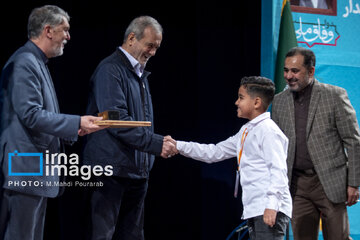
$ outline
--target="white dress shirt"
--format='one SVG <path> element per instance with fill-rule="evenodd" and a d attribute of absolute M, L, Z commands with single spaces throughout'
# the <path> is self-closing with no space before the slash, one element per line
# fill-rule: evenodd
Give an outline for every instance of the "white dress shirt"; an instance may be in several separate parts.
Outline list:
<path fill-rule="evenodd" d="M 279 128 L 270 118 L 270 112 L 265 112 L 244 125 L 237 134 L 217 144 L 202 144 L 190 142 L 177 141 L 177 148 L 182 155 L 208 163 L 212 163 L 239 156 L 240 144 L 243 132 L 247 129 L 248 134 L 245 140 L 240 165 L 240 183 L 242 187 L 242 199 L 244 210 L 242 219 L 246 219 L 262 215 L 266 208 L 279 211 L 290 217 L 292 210 L 292 202 L 289 190 L 287 174 L 287 167 L 286 160 L 287 156 L 288 140 Z"/>
<path fill-rule="evenodd" d="M 134 57 L 121 47 L 119 47 L 119 48 L 126 56 L 130 62 L 132 66 L 133 66 L 135 71 L 137 75 L 141 78 L 142 75 L 144 70 L 145 66 L 141 65 Z"/>

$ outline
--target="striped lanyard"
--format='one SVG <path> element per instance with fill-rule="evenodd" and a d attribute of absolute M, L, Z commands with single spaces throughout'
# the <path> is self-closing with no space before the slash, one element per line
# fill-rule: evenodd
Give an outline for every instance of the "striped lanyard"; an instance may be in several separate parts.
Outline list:
<path fill-rule="evenodd" d="M 243 150 L 245 141 L 248 134 L 247 127 L 243 132 L 240 144 L 240 149 L 238 159 L 238 168 L 236 172 L 235 188 L 234 191 L 234 197 L 237 198 L 239 185 L 240 181 L 240 162 L 242 155 Z"/>
<path fill-rule="evenodd" d="M 238 171 L 240 171 L 240 162 L 242 155 L 245 141 L 248 134 L 247 128 L 246 128 L 243 133 L 242 136 L 240 145 L 240 149 L 238 159 Z"/>

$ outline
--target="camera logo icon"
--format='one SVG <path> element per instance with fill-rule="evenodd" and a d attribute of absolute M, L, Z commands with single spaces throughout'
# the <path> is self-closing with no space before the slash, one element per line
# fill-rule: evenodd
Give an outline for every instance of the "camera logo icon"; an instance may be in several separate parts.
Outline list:
<path fill-rule="evenodd" d="M 14 153 L 8 153 L 8 175 L 11 176 L 43 176 L 43 153 L 20 153 L 16 150 L 15 149 Z"/>

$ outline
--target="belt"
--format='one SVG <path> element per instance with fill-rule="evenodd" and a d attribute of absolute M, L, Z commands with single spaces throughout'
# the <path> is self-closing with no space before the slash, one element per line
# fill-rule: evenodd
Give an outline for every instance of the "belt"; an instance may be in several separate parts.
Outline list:
<path fill-rule="evenodd" d="M 313 168 L 309 169 L 304 169 L 306 170 L 302 169 L 294 169 L 295 172 L 300 173 L 306 175 L 315 175 L 316 173 L 315 169 Z"/>

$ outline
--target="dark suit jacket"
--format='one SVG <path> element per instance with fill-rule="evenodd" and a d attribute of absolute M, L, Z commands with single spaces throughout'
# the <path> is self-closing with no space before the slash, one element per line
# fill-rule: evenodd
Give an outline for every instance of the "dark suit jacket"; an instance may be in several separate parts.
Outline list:
<path fill-rule="evenodd" d="M 360 141 L 359 128 L 355 112 L 348 98 L 346 91 L 339 87 L 321 83 L 315 80 L 311 96 L 306 130 L 307 138 L 307 145 L 312 162 L 327 196 L 332 202 L 336 203 L 345 202 L 347 198 L 347 186 L 352 186 L 356 187 L 360 185 Z M 275 95 L 272 108 L 272 118 L 289 139 L 288 157 L 287 162 L 289 179 L 291 180 L 295 154 L 295 140 L 296 142 L 295 129 L 294 104 L 293 95 L 289 89 Z"/>
<path fill-rule="evenodd" d="M 4 67 L 1 75 L 0 108 L 1 119 L 0 132 L 0 145 L 1 149 L 0 154 L 0 158 L 2 169 L 3 187 L 9 189 L 29 194 L 47 197 L 54 197 L 58 195 L 59 187 L 47 186 L 46 181 L 59 181 L 59 176 L 45 176 L 45 165 L 44 167 L 44 176 L 8 176 L 9 153 L 13 153 L 16 149 L 19 153 L 45 153 L 46 149 L 50 153 L 59 153 L 61 146 L 61 139 L 72 141 L 76 141 L 80 122 L 80 116 L 60 114 L 55 91 L 50 75 L 46 66 L 47 59 L 44 53 L 32 42 L 28 41 L 25 45 L 16 51 L 10 58 Z M 34 158 L 29 157 L 12 159 L 12 171 L 21 172 L 39 172 L 39 161 Z M 26 181 L 32 183 L 39 183 L 39 186 L 31 186 L 27 183 L 26 186 L 16 186 L 8 181 L 14 183 L 17 181 Z"/>

